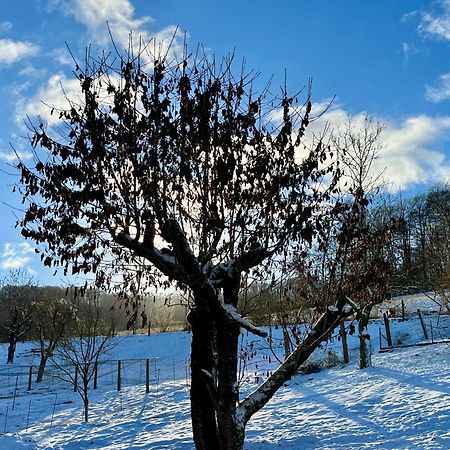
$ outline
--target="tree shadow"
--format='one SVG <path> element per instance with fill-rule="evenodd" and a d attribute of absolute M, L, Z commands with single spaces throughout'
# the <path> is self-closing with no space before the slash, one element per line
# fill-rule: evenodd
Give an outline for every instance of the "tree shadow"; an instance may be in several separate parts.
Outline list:
<path fill-rule="evenodd" d="M 448 382 L 434 381 L 431 377 L 427 375 L 413 374 L 402 372 L 392 369 L 377 367 L 377 374 L 384 377 L 389 378 L 396 380 L 400 383 L 405 383 L 426 390 L 431 391 L 429 390 L 440 392 L 447 395 L 450 395 L 450 385 Z"/>

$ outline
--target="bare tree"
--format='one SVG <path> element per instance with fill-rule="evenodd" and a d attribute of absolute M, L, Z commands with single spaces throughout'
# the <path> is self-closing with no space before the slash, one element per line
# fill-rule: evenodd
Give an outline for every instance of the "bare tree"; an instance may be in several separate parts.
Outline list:
<path fill-rule="evenodd" d="M 235 76 L 233 57 L 217 62 L 198 52 L 190 56 L 187 52 L 177 61 L 171 61 L 163 54 L 150 52 L 161 47 L 142 44 L 141 51 L 96 58 L 88 56 L 83 69 L 77 64 L 76 73 L 82 91 L 79 103 L 71 102 L 66 110 L 56 111 L 64 122 L 66 138 L 62 139 L 42 124 L 31 125 L 33 146 L 45 151 L 45 159 L 37 159 L 33 167 L 18 163 L 21 179 L 18 188 L 29 205 L 23 219 L 19 221 L 23 236 L 42 246 L 44 265 L 63 266 L 66 273 L 94 273 L 96 286 L 112 287 L 119 273 L 123 281 L 118 287 L 123 297 L 133 299 L 148 285 L 175 286 L 191 293 L 193 303 L 188 318 L 192 328 L 191 367 L 191 409 L 194 440 L 197 449 L 242 449 L 246 424 L 267 402 L 351 310 L 347 305 L 351 286 L 336 290 L 333 303 L 318 320 L 309 333 L 272 375 L 250 395 L 241 400 L 237 382 L 239 337 L 241 327 L 259 336 L 266 337 L 266 332 L 254 326 L 238 313 L 239 292 L 245 272 L 264 279 L 278 270 L 280 259 L 306 256 L 305 250 L 322 231 L 323 218 L 352 206 L 333 201 L 341 172 L 328 160 L 329 148 L 318 140 L 304 158 L 300 156 L 305 129 L 311 119 L 311 103 L 309 92 L 301 99 L 301 92 L 290 96 L 284 87 L 278 95 L 272 95 L 267 87 L 257 88 L 256 73 L 239 70 Z M 341 238 L 348 241 L 354 233 L 342 228 Z M 369 279 L 373 272 L 365 272 L 364 276 Z"/>
<path fill-rule="evenodd" d="M 74 304 L 69 300 L 62 298 L 62 299 L 49 301 L 41 300 L 34 303 L 33 314 L 33 326 L 36 337 L 39 343 L 40 355 L 40 360 L 36 380 L 37 383 L 41 382 L 45 371 L 45 368 L 49 358 L 52 357 L 56 349 L 62 340 L 67 335 L 70 325 L 74 318 L 75 310 Z"/>
<path fill-rule="evenodd" d="M 441 278 L 437 288 L 437 293 L 439 296 L 440 301 L 445 310 L 447 314 L 450 314 L 450 262 Z"/>
<path fill-rule="evenodd" d="M 344 129 L 337 132 L 332 139 L 332 144 L 337 153 L 337 157 L 343 171 L 343 181 L 345 180 L 349 195 L 363 197 L 368 201 L 359 203 L 359 208 L 357 212 L 358 227 L 362 229 L 367 226 L 368 232 L 362 234 L 352 242 L 353 251 L 359 251 L 363 248 L 365 253 L 360 260 L 360 270 L 364 270 L 364 265 L 370 265 L 372 259 L 380 257 L 380 249 L 384 247 L 374 238 L 374 234 L 379 234 L 374 227 L 379 227 L 382 231 L 381 235 L 385 235 L 386 226 L 391 226 L 393 222 L 383 223 L 374 220 L 368 208 L 370 204 L 383 187 L 383 171 L 377 170 L 374 165 L 379 157 L 382 146 L 379 140 L 384 127 L 380 122 L 375 122 L 366 114 L 361 125 L 349 119 Z M 370 335 L 368 331 L 368 325 L 372 308 L 383 301 L 385 293 L 384 288 L 379 291 L 375 291 L 368 286 L 366 291 L 358 293 L 361 298 L 357 299 L 362 306 L 358 310 L 357 318 L 358 324 L 358 332 L 360 343 L 360 354 L 359 363 L 361 369 L 371 366 L 371 354 Z M 360 242 L 363 238 L 367 242 Z"/>
<path fill-rule="evenodd" d="M 32 307 L 33 301 L 37 298 L 38 290 L 32 276 L 30 276 L 20 269 L 12 272 L 2 280 L 0 290 L 0 304 L 2 319 L 0 327 L 6 336 L 8 343 L 8 347 L 7 364 L 13 363 L 17 342 L 24 337 L 31 327 Z"/>
<path fill-rule="evenodd" d="M 450 185 L 445 183 L 434 186 L 426 192 L 421 193 L 406 199 L 401 192 L 396 196 L 383 198 L 383 202 L 376 201 L 370 221 L 380 223 L 390 217 L 397 217 L 397 226 L 388 250 L 387 256 L 391 263 L 392 271 L 390 283 L 392 292 L 399 294 L 424 293 L 438 305 L 445 307 L 446 289 L 448 289 L 448 268 L 450 264 L 450 215 L 448 205 L 450 201 Z"/>
<path fill-rule="evenodd" d="M 84 420 L 86 423 L 89 419 L 89 402 L 90 384 L 97 368 L 100 357 L 111 348 L 113 341 L 111 340 L 112 332 L 111 327 L 101 319 L 101 310 L 97 301 L 93 302 L 78 302 L 76 319 L 71 328 L 71 336 L 64 337 L 52 359 L 52 361 L 63 375 L 63 378 L 73 383 L 83 402 Z"/>

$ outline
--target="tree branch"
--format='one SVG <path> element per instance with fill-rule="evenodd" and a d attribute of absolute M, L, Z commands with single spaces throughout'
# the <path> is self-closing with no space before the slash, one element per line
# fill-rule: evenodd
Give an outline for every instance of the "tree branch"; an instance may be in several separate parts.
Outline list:
<path fill-rule="evenodd" d="M 280 388 L 287 381 L 294 375 L 301 364 L 306 361 L 321 342 L 325 341 L 340 322 L 353 313 L 353 308 L 345 308 L 346 299 L 343 299 L 336 308 L 328 308 L 326 312 L 322 315 L 300 345 L 298 345 L 290 355 L 268 379 L 240 403 L 237 409 L 237 420 L 247 423 L 251 416 L 262 408 Z"/>
<path fill-rule="evenodd" d="M 172 244 L 176 258 L 179 264 L 188 276 L 193 277 L 198 277 L 206 279 L 202 271 L 198 260 L 191 249 L 183 231 L 178 223 L 175 219 L 167 219 L 161 228 L 161 234 L 164 239 Z"/>
<path fill-rule="evenodd" d="M 117 244 L 118 244 L 132 250 L 135 255 L 146 259 L 165 275 L 177 281 L 188 284 L 188 280 L 187 275 L 175 258 L 165 254 L 156 248 L 154 247 L 147 247 L 135 240 L 129 235 L 123 232 L 122 232 L 112 237 Z"/>
<path fill-rule="evenodd" d="M 247 271 L 263 262 L 266 258 L 270 257 L 274 253 L 273 251 L 269 251 L 265 248 L 258 246 L 258 247 L 251 249 L 248 251 L 241 254 L 236 261 L 236 267 L 241 271 Z"/>
<path fill-rule="evenodd" d="M 219 301 L 219 303 L 228 320 L 237 323 L 241 327 L 245 329 L 251 333 L 259 336 L 264 338 L 268 336 L 268 333 L 260 329 L 249 322 L 239 314 L 235 307 L 231 304 L 226 304 Z"/>

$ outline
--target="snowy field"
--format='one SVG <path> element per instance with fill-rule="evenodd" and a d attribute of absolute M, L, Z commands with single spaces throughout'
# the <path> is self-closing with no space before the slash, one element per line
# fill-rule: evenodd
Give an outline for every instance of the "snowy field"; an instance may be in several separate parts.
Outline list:
<path fill-rule="evenodd" d="M 317 373 L 297 376 L 273 398 L 267 406 L 252 418 L 247 427 L 246 450 L 288 449 L 450 449 L 450 344 L 443 343 L 426 346 L 399 348 L 387 353 L 378 353 L 380 321 L 373 321 L 370 326 L 373 352 L 373 368 L 362 371 L 357 369 L 357 338 L 349 336 L 352 363 L 345 366 L 340 364 Z M 104 358 L 110 360 L 123 359 L 128 375 L 120 392 L 115 389 L 113 369 L 110 383 L 99 381 L 99 388 L 91 393 L 91 421 L 83 424 L 81 399 L 69 384 L 54 377 L 48 378 L 28 392 L 26 384 L 14 374 L 37 362 L 37 356 L 31 352 L 32 343 L 18 344 L 16 362 L 6 370 L 0 365 L 0 450 L 33 449 L 192 449 L 188 382 L 186 378 L 190 340 L 189 334 L 180 332 L 148 336 L 117 337 L 116 345 Z M 251 390 L 264 374 L 274 368 L 274 358 L 263 340 L 243 335 L 242 344 L 248 354 L 254 355 L 247 364 L 242 382 L 243 392 Z M 410 344 L 422 340 L 420 323 L 416 317 L 405 322 L 391 321 L 394 344 Z M 425 322 L 435 329 L 435 338 L 449 336 L 447 317 L 426 316 Z M 150 393 L 146 395 L 140 365 L 125 361 L 150 358 L 152 367 Z M 316 360 L 340 356 L 340 343 L 336 339 L 313 355 Z M 6 344 L 0 345 L 0 361 L 6 360 Z"/>

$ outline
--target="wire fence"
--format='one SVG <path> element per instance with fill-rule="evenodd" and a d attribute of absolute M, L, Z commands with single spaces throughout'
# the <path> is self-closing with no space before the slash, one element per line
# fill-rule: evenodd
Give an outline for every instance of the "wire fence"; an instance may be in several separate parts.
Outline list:
<path fill-rule="evenodd" d="M 60 423 L 69 402 L 80 406 L 80 399 L 74 385 L 76 368 L 69 365 L 59 367 L 49 361 L 41 382 L 36 383 L 37 368 L 30 366 L 8 365 L 0 366 L 0 433 L 29 430 L 36 426 L 53 427 L 58 420 Z M 156 402 L 160 402 L 175 391 L 185 391 L 184 397 L 188 398 L 187 392 L 190 385 L 190 361 L 173 359 L 163 361 L 157 358 L 99 361 L 89 385 L 90 397 L 95 399 L 92 405 L 95 417 L 95 403 L 101 404 L 107 398 L 110 402 L 110 414 L 123 414 L 137 408 L 142 412 L 143 408 L 151 408 Z M 42 403 L 47 404 L 43 409 Z"/>
<path fill-rule="evenodd" d="M 392 318 L 390 318 L 386 312 L 383 316 L 383 322 L 379 329 L 379 348 L 381 352 L 390 350 L 394 348 L 429 345 L 440 343 L 446 343 L 450 344 L 450 316 L 441 313 L 435 314 L 427 314 L 418 309 L 415 313 Z"/>
<path fill-rule="evenodd" d="M 119 391 L 129 387 L 138 387 L 144 393 L 161 394 L 161 384 L 172 383 L 190 387 L 190 359 L 172 359 L 151 357 L 144 359 L 120 359 L 99 361 L 96 372 L 90 383 L 90 389 Z M 450 316 L 443 314 L 427 315 L 419 311 L 414 314 L 389 318 L 386 311 L 384 319 L 378 320 L 378 342 L 380 351 L 388 351 L 394 348 L 415 345 L 428 345 L 439 342 L 450 342 Z M 74 390 L 75 366 L 65 366 L 63 370 L 49 360 L 41 383 L 36 382 L 37 366 L 13 365 L 0 365 L 0 399 L 13 400 L 18 397 L 36 393 L 54 393 L 60 390 Z M 249 388 L 256 383 L 259 383 L 270 375 L 274 367 L 274 356 L 266 349 L 258 347 L 261 343 L 254 344 L 247 340 L 243 341 L 240 349 L 239 378 L 241 387 Z"/>
<path fill-rule="evenodd" d="M 156 389 L 162 383 L 171 381 L 176 382 L 182 382 L 189 386 L 190 360 L 182 360 L 162 361 L 158 358 L 150 358 L 146 359 L 132 359 L 99 361 L 90 383 L 90 389 L 113 389 L 120 390 L 126 387 L 135 386 L 142 386 L 148 393 L 148 389 Z M 36 383 L 37 367 L 16 365 L 0 365 L 0 390 L 3 398 L 9 398 L 13 395 L 23 395 L 37 390 L 42 392 L 44 390 L 53 391 L 56 385 L 62 389 L 70 389 L 74 387 L 74 381 L 77 377 L 76 372 L 76 366 L 66 365 L 62 367 L 48 362 L 41 383 Z"/>

